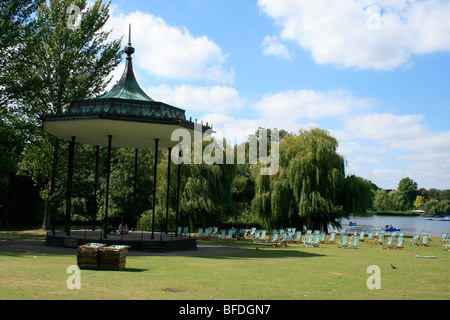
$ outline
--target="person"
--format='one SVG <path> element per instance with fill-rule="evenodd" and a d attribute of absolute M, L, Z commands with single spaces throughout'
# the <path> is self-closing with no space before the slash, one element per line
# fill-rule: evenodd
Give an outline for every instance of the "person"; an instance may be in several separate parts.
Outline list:
<path fill-rule="evenodd" d="M 116 231 L 116 229 L 111 226 L 113 225 L 108 225 L 110 226 L 106 228 L 105 224 L 104 226 L 103 224 L 104 230 L 104 231 L 106 234 L 110 234 L 112 231 L 115 235 Z"/>
<path fill-rule="evenodd" d="M 119 228 L 119 234 L 127 234 L 128 232 L 127 224 L 126 224 L 122 221 L 120 224 L 118 230 Z"/>

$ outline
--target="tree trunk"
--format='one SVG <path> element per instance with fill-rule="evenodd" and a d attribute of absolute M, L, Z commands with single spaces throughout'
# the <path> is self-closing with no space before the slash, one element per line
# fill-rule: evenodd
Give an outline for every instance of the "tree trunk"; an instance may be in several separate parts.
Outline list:
<path fill-rule="evenodd" d="M 59 143 L 58 139 L 52 139 L 54 142 L 54 146 L 52 166 L 51 175 L 49 183 L 49 190 L 45 205 L 45 209 L 43 221 L 41 229 L 47 230 L 50 228 L 51 222 L 54 217 L 55 210 L 54 205 L 54 195 L 56 187 L 56 178 L 57 168 L 59 161 Z"/>

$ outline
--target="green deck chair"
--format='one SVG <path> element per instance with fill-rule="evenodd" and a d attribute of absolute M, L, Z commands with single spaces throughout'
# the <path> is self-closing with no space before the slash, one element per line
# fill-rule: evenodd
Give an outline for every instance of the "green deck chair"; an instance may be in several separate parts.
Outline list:
<path fill-rule="evenodd" d="M 331 244 L 335 244 L 335 242 L 336 232 L 332 231 L 334 232 L 331 232 L 329 237 L 327 241 L 326 242 L 326 243 Z"/>
<path fill-rule="evenodd" d="M 428 239 L 429 241 L 429 234 L 424 234 L 422 237 L 422 241 L 420 243 L 421 246 L 429 246 Z"/>
<path fill-rule="evenodd" d="M 387 236 L 386 242 L 383 245 L 383 249 L 386 249 L 391 247 L 392 246 L 392 242 L 393 238 L 390 234 L 390 236 Z"/>
<path fill-rule="evenodd" d="M 341 237 L 340 241 L 338 245 L 339 248 L 344 248 L 348 247 L 347 240 L 347 236 L 348 238 L 347 233 L 346 235 L 345 233 L 341 235 Z"/>
<path fill-rule="evenodd" d="M 302 232 L 300 231 L 296 231 L 294 237 L 292 241 L 292 243 L 297 243 L 301 242 L 301 240 Z"/>
<path fill-rule="evenodd" d="M 306 246 L 310 245 L 313 239 L 313 235 L 310 233 L 311 234 L 306 234 L 305 239 L 303 242 L 304 245 Z"/>
<path fill-rule="evenodd" d="M 278 233 L 273 233 L 271 238 L 268 240 L 266 242 L 267 245 L 272 245 L 276 244 L 277 241 L 279 236 Z"/>
<path fill-rule="evenodd" d="M 349 248 L 355 249 L 359 249 L 359 243 L 358 245 L 359 238 L 357 236 L 353 236 L 352 240 L 349 246 Z"/>
<path fill-rule="evenodd" d="M 396 249 L 404 249 L 403 242 L 403 236 L 399 236 L 397 239 L 397 242 L 394 244 L 393 248 Z"/>
<path fill-rule="evenodd" d="M 359 237 L 359 241 L 365 242 L 365 232 L 363 231 L 361 231 Z"/>
<path fill-rule="evenodd" d="M 203 228 L 198 228 L 198 231 L 195 235 L 196 238 L 201 237 L 203 236 L 204 232 L 203 233 Z"/>

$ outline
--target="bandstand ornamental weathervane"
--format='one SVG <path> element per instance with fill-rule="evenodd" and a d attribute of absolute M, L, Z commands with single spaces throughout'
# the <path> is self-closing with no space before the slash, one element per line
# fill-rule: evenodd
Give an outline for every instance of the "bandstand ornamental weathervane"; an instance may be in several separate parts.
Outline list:
<path fill-rule="evenodd" d="M 110 166 L 111 148 L 136 148 L 136 160 L 138 150 L 145 148 L 154 148 L 155 154 L 152 230 L 152 239 L 154 239 L 154 228 L 156 180 L 158 148 L 168 148 L 169 154 L 169 171 L 170 169 L 170 154 L 173 147 L 180 142 L 170 140 L 172 133 L 175 129 L 183 128 L 193 132 L 195 127 L 200 127 L 191 120 L 186 119 L 185 110 L 152 99 L 141 89 L 134 75 L 131 55 L 135 53 L 135 49 L 131 45 L 131 25 L 130 28 L 129 41 L 124 51 L 127 55 L 125 69 L 119 82 L 107 93 L 94 99 L 73 100 L 67 113 L 59 114 L 48 114 L 42 115 L 43 129 L 47 132 L 70 143 L 69 150 L 66 211 L 66 233 L 70 236 L 72 181 L 75 143 L 89 144 L 108 148 L 107 177 L 104 224 L 108 227 L 108 213 Z M 202 132 L 212 129 L 207 125 L 200 125 Z"/>

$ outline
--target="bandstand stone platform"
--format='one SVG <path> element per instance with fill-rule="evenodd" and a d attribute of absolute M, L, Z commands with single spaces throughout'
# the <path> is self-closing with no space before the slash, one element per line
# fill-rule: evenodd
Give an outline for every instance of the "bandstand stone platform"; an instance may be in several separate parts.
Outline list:
<path fill-rule="evenodd" d="M 179 235 L 176 238 L 174 233 L 167 234 L 158 232 L 154 232 L 154 239 L 151 239 L 151 232 L 139 231 L 130 232 L 124 235 L 111 233 L 107 235 L 107 238 L 103 238 L 100 231 L 77 230 L 79 231 L 72 230 L 69 235 L 62 231 L 55 231 L 55 234 L 51 231 L 47 232 L 45 239 L 46 246 L 73 248 L 89 243 L 102 243 L 108 245 L 125 245 L 130 246 L 130 250 L 137 250 L 147 252 L 167 252 L 174 251 L 197 250 L 197 243 L 195 238 L 184 235 Z"/>

